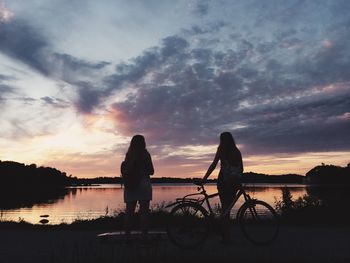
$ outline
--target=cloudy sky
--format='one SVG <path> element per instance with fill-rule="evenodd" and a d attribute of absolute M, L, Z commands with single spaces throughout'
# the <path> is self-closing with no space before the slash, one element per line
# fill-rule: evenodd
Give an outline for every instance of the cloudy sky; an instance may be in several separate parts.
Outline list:
<path fill-rule="evenodd" d="M 272 174 L 289 173 L 304 173 L 321 162 L 344 165 L 350 162 L 350 1 L 344 0 L 265 0 L 178 0 L 25 0 L 0 0 L 0 160 L 11 160 L 54 167 L 78 177 L 119 176 L 119 166 L 133 134 L 144 134 L 156 168 L 156 176 L 194 177 L 203 175 L 215 153 L 221 131 L 231 131 L 242 152 L 246 171 L 264 172 Z"/>

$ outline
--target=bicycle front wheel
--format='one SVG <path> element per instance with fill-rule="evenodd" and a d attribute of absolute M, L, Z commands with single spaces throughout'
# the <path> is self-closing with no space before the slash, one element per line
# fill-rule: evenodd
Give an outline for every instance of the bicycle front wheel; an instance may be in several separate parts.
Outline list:
<path fill-rule="evenodd" d="M 262 201 L 256 200 L 252 200 L 245 203 L 240 210 L 238 216 L 238 221 L 240 225 L 242 231 L 248 240 L 255 244 L 260 245 L 265 245 L 270 243 L 275 240 L 278 234 L 279 230 L 278 216 L 274 209 L 268 204 Z"/>
<path fill-rule="evenodd" d="M 170 217 L 167 226 L 167 233 L 171 241 L 176 245 L 182 248 L 194 248 L 202 244 L 206 239 L 208 235 L 209 231 L 209 227 L 208 223 L 207 212 L 202 206 L 192 203 L 181 203 L 173 208 L 170 213 Z"/>

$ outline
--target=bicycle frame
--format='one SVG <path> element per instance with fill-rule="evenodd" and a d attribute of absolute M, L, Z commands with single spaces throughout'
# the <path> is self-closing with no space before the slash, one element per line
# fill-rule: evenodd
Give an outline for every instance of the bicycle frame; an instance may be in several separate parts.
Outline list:
<path fill-rule="evenodd" d="M 227 216 L 230 212 L 233 207 L 240 197 L 243 195 L 245 202 L 248 202 L 252 200 L 252 199 L 249 194 L 246 193 L 244 188 L 241 184 L 238 191 L 238 194 L 237 192 L 236 196 L 229 206 L 221 215 L 221 217 Z M 254 214 L 256 213 L 254 210 Z"/>

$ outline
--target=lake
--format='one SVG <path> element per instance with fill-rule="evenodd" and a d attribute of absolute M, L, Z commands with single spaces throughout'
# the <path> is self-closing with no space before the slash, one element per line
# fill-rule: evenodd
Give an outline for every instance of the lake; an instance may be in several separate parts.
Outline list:
<path fill-rule="evenodd" d="M 123 194 L 123 189 L 121 189 L 119 184 L 103 184 L 103 185 L 84 187 L 72 187 L 68 189 L 68 193 L 62 198 L 57 200 L 53 200 L 47 203 L 28 207 L 12 209 L 4 209 L 0 211 L 0 220 L 10 220 L 17 221 L 22 219 L 31 223 L 38 223 L 42 219 L 39 215 L 48 215 L 49 224 L 70 223 L 77 219 L 91 219 L 106 215 L 111 215 L 118 213 L 124 209 Z M 294 199 L 307 194 L 305 185 L 287 184 L 256 184 L 254 185 L 249 185 L 247 192 L 253 197 L 264 201 L 275 207 L 275 200 L 280 200 L 282 196 L 282 188 L 287 185 Z M 197 193 L 197 186 L 190 184 L 153 184 L 153 200 L 151 204 L 154 207 L 171 202 L 178 198 L 190 193 Z M 215 184 L 206 184 L 206 189 L 209 195 L 218 191 Z M 233 214 L 243 201 L 239 200 L 233 209 Z M 213 205 L 218 204 L 219 200 L 218 197 L 211 200 Z"/>

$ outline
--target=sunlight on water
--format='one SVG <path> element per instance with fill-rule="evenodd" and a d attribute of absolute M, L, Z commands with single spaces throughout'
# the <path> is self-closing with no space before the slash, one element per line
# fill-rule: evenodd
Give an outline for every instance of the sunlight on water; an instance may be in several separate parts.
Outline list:
<path fill-rule="evenodd" d="M 0 216 L 0 220 L 10 220 L 17 221 L 21 219 L 31 223 L 38 223 L 42 219 L 41 215 L 48 215 L 49 224 L 69 223 L 77 219 L 91 219 L 106 215 L 111 215 L 118 213 L 124 209 L 123 192 L 119 185 L 100 185 L 98 186 L 70 188 L 68 193 L 63 199 L 55 200 L 49 203 L 33 206 L 28 208 L 24 208 L 7 210 L 2 210 Z M 153 197 L 152 206 L 154 207 L 172 202 L 177 198 L 183 197 L 184 195 L 197 192 L 197 187 L 193 185 L 166 185 L 153 185 Z M 247 190 L 251 197 L 265 201 L 274 207 L 276 199 L 280 201 L 282 194 L 281 190 L 284 185 L 278 185 L 264 184 L 262 185 L 255 185 Z M 304 185 L 288 185 L 294 200 L 306 194 L 306 190 Z M 205 186 L 209 195 L 217 191 L 215 183 Z M 212 207 L 219 203 L 218 196 L 212 200 Z M 243 201 L 240 199 L 233 209 L 233 214 Z"/>

